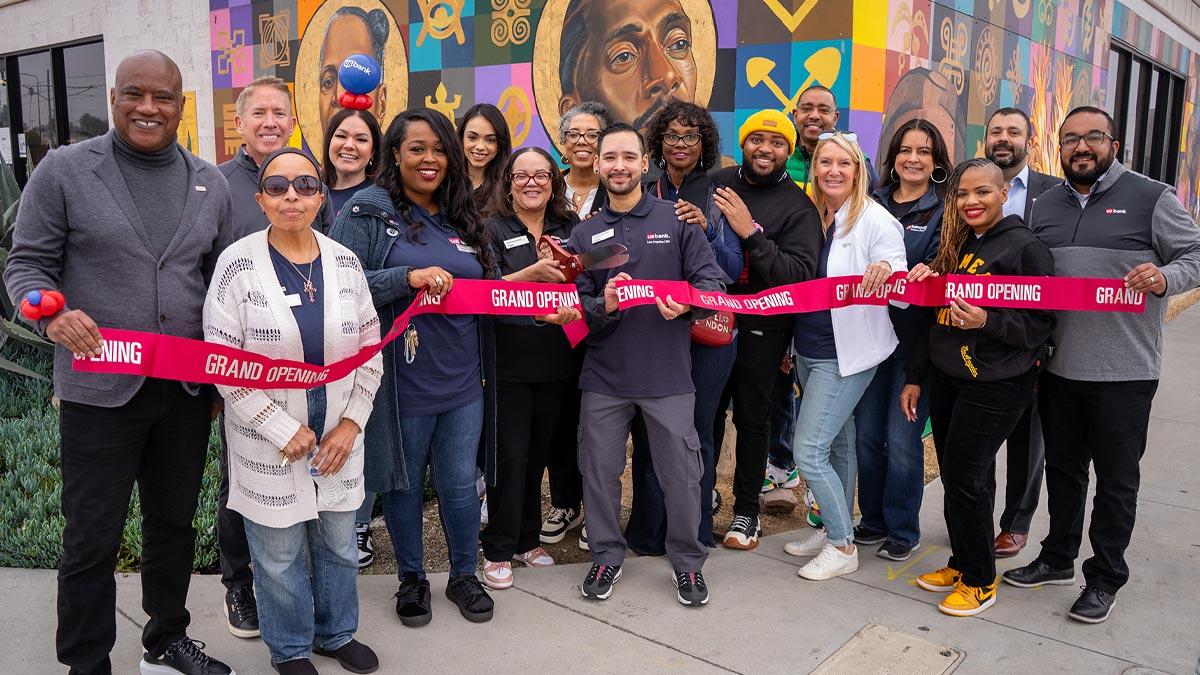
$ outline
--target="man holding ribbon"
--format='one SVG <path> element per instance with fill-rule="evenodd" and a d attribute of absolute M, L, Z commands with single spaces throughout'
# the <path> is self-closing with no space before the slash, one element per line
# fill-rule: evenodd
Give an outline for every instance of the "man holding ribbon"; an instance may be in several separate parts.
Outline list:
<path fill-rule="evenodd" d="M 1200 230 L 1178 200 L 1173 188 L 1127 169 L 1115 159 L 1120 148 L 1113 119 L 1101 109 L 1084 105 L 1071 111 L 1060 126 L 1058 142 L 1065 180 L 1042 194 L 1032 214 L 1031 230 L 1051 248 L 1058 273 L 1068 277 L 1123 277 L 1127 290 L 1147 294 L 1145 313 L 1100 314 L 1088 312 L 1061 312 L 1054 334 L 1055 354 L 1040 382 L 1039 404 L 1043 429 L 1050 529 L 1037 558 L 1029 565 L 1003 573 L 1004 582 L 1021 587 L 1075 583 L 1074 563 L 1081 544 L 1090 464 L 1094 464 L 1098 484 L 1089 535 L 1094 556 L 1082 564 L 1086 587 L 1068 612 L 1069 617 L 1089 624 L 1105 621 L 1115 603 L 1115 594 L 1128 581 L 1129 571 L 1123 556 L 1133 530 L 1140 479 L 1140 460 L 1146 449 L 1150 409 L 1162 364 L 1162 327 L 1167 307 L 1167 295 L 1185 292 L 1200 284 Z"/>
<path fill-rule="evenodd" d="M 673 205 L 646 194 L 640 183 L 649 165 L 643 138 L 634 127 L 621 123 L 607 127 L 599 136 L 596 168 L 609 197 L 602 211 L 574 229 L 568 246 L 578 254 L 615 243 L 627 246 L 630 260 L 618 274 L 615 270 L 586 270 L 575 279 L 591 333 L 579 385 L 583 391 L 580 418 L 579 464 L 584 478 L 584 499 L 593 564 L 582 586 L 583 597 L 604 601 L 612 594 L 612 585 L 620 579 L 626 545 L 619 527 L 621 477 L 626 465 L 626 442 L 635 410 L 640 410 L 645 420 L 653 464 L 663 492 L 667 517 L 666 554 L 673 567 L 677 598 L 683 605 L 698 606 L 708 603 L 709 593 L 701 571 L 708 549 L 697 539 L 700 517 L 702 463 L 699 438 L 693 422 L 695 388 L 691 377 L 690 338 L 691 321 L 711 314 L 668 296 L 655 298 L 655 307 L 617 308 L 626 290 L 616 284 L 633 279 L 683 280 L 702 290 L 723 290 L 723 274 L 701 229 L 678 219 Z"/>
<path fill-rule="evenodd" d="M 143 543 L 141 577 L 144 610 L 150 615 L 143 631 L 143 672 L 229 674 L 231 668 L 207 656 L 186 633 L 190 618 L 186 605 L 196 538 L 193 523 L 205 463 L 214 396 L 197 385 L 125 375 L 85 373 L 72 370 L 72 359 L 108 359 L 120 345 L 106 345 L 97 326 L 130 329 L 200 339 L 204 294 L 218 255 L 231 240 L 228 184 L 215 167 L 178 147 L 175 135 L 185 106 L 179 67 L 163 53 L 148 50 L 132 53 L 119 64 L 110 94 L 114 131 L 49 153 L 31 177 L 23 197 L 5 273 L 6 285 L 18 303 L 32 292 L 56 290 L 64 294 L 67 307 L 35 322 L 35 327 L 56 343 L 53 389 L 60 400 L 63 552 L 59 568 L 57 656 L 74 673 L 110 673 L 109 654 L 116 640 L 114 568 L 135 481 L 141 500 Z"/>

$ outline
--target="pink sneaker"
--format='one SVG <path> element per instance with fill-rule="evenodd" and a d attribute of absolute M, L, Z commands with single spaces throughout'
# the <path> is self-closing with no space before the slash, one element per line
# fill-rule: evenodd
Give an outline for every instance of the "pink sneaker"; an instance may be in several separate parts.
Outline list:
<path fill-rule="evenodd" d="M 489 588 L 495 590 L 501 590 L 509 588 L 513 585 L 513 579 L 512 566 L 510 562 L 501 562 L 485 561 L 483 572 L 484 584 Z"/>
<path fill-rule="evenodd" d="M 517 554 L 514 559 L 531 568 L 536 568 L 553 566 L 555 562 L 552 556 L 540 546 L 524 553 Z"/>

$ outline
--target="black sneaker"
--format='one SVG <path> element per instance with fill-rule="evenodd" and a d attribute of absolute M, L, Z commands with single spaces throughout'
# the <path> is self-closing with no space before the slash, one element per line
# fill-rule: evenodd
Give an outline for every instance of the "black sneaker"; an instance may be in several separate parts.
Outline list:
<path fill-rule="evenodd" d="M 360 569 L 368 567 L 374 562 L 373 542 L 369 524 L 363 523 L 355 525 L 356 538 L 358 551 L 358 565 Z"/>
<path fill-rule="evenodd" d="M 870 546 L 882 543 L 886 538 L 886 533 L 877 531 L 863 525 L 857 525 L 853 531 L 853 542 L 859 545 Z"/>
<path fill-rule="evenodd" d="M 1036 560 L 1025 566 L 1004 572 L 1002 577 L 1005 582 L 1011 585 L 1023 588 L 1034 588 L 1049 584 L 1058 585 L 1071 585 L 1076 581 L 1073 568 L 1055 570 L 1040 560 Z"/>
<path fill-rule="evenodd" d="M 1115 594 L 1090 586 L 1084 586 L 1081 594 L 1071 607 L 1068 613 L 1069 617 L 1078 621 L 1093 624 L 1101 623 L 1107 619 L 1115 604 Z"/>
<path fill-rule="evenodd" d="M 757 516 L 736 515 L 723 539 L 723 545 L 727 548 L 739 550 L 751 550 L 757 547 L 759 538 L 762 533 L 761 525 Z"/>
<path fill-rule="evenodd" d="M 406 573 L 395 596 L 397 600 L 396 605 L 396 613 L 404 625 L 410 627 L 418 627 L 427 625 L 432 619 L 430 585 L 426 579 L 421 579 L 414 573 Z"/>
<path fill-rule="evenodd" d="M 613 565 L 593 564 L 581 588 L 582 597 L 599 600 L 605 600 L 612 595 L 613 586 L 621 577 L 621 565 Z"/>
<path fill-rule="evenodd" d="M 675 572 L 673 580 L 677 590 L 677 599 L 683 605 L 696 607 L 705 605 L 709 600 L 709 592 L 702 574 L 699 570 L 695 572 Z"/>
<path fill-rule="evenodd" d="M 463 617 L 474 623 L 481 623 L 489 621 L 493 617 L 494 602 L 484 588 L 482 582 L 472 573 L 471 575 L 450 578 L 446 590 L 446 597 L 457 605 Z"/>
<path fill-rule="evenodd" d="M 155 657 L 148 653 L 144 653 L 140 666 L 140 675 L 234 675 L 234 671 L 227 665 L 208 656 L 202 651 L 205 647 L 204 643 L 196 641 L 184 636 L 171 643 L 161 657 Z"/>
<path fill-rule="evenodd" d="M 335 650 L 327 650 L 314 646 L 313 653 L 320 656 L 336 659 L 343 668 L 351 672 L 363 674 L 375 672 L 379 666 L 379 659 L 373 650 L 353 638 L 350 642 Z"/>
<path fill-rule="evenodd" d="M 281 662 L 271 662 L 272 668 L 282 675 L 318 675 L 318 671 L 309 658 L 299 658 Z"/>
<path fill-rule="evenodd" d="M 256 601 L 252 586 L 248 584 L 239 588 L 227 592 L 224 601 L 224 611 L 227 621 L 227 627 L 230 633 L 239 638 L 254 638 L 260 636 L 260 632 Z"/>
<path fill-rule="evenodd" d="M 876 556 L 886 559 L 896 561 L 904 561 L 908 560 L 913 552 L 920 548 L 920 541 L 910 547 L 900 543 L 889 540 L 883 543 L 876 552 Z M 856 543 L 858 541 L 856 536 Z"/>

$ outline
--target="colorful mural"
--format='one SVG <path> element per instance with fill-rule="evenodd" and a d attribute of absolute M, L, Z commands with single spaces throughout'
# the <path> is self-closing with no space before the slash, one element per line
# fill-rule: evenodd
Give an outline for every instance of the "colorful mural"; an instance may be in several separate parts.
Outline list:
<path fill-rule="evenodd" d="M 1110 26 L 1128 41 L 1190 73 L 1196 73 L 1196 56 L 1110 0 L 525 0 L 210 0 L 211 47 L 218 160 L 229 158 L 240 144 L 233 122 L 233 102 L 242 87 L 257 76 L 272 74 L 293 83 L 300 123 L 293 143 L 320 153 L 322 129 L 339 92 L 330 68 L 351 52 L 373 53 L 383 65 L 384 75 L 373 110 L 383 124 L 409 105 L 427 105 L 455 118 L 476 102 L 495 102 L 509 121 L 515 145 L 555 146 L 560 113 L 583 99 L 604 101 L 620 120 L 640 125 L 670 97 L 683 98 L 708 106 L 722 130 L 723 155 L 737 157 L 735 130 L 746 117 L 765 106 L 791 110 L 800 91 L 814 82 L 832 88 L 841 107 L 839 125 L 856 131 L 869 154 L 879 153 L 894 129 L 916 115 L 928 116 L 944 133 L 955 161 L 982 154 L 984 125 L 991 110 L 1011 104 L 1029 111 L 1036 127 L 1030 163 L 1041 171 L 1061 173 L 1052 134 L 1071 106 L 1104 103 Z M 1194 150 L 1200 137 L 1195 76 L 1190 82 L 1180 195 L 1200 209 L 1200 158 Z"/>

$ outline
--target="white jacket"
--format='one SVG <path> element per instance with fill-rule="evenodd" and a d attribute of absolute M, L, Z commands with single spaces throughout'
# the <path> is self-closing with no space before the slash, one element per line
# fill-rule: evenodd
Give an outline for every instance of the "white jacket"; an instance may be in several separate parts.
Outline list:
<path fill-rule="evenodd" d="M 318 510 L 355 511 L 363 499 L 363 436 L 360 432 L 344 465 L 337 475 L 348 490 L 349 500 L 331 510 L 318 503 L 316 486 L 308 472 L 308 462 L 301 460 L 282 466 L 279 451 L 308 420 L 305 389 L 270 390 L 217 386 L 225 402 L 224 428 L 227 444 L 230 489 L 227 506 L 257 524 L 279 528 L 318 518 Z M 220 255 L 203 308 L 205 340 L 242 349 L 273 358 L 304 362 L 303 345 L 298 326 L 284 297 L 272 263 L 265 229 L 233 243 Z M 380 325 L 359 259 L 344 246 L 318 233 L 317 237 L 322 265 L 321 283 L 324 315 L 324 363 L 331 364 L 380 341 Z M 326 384 L 325 432 L 332 430 L 344 416 L 365 430 L 382 376 L 382 354 L 377 354 L 347 377 Z"/>
<path fill-rule="evenodd" d="M 844 234 L 848 203 L 840 208 L 835 215 L 835 233 L 827 264 L 827 277 L 861 275 L 869 263 L 883 261 L 889 262 L 893 272 L 907 271 L 907 262 L 902 225 L 882 206 L 869 198 L 864 209 L 848 234 Z M 877 365 L 891 355 L 898 343 L 886 306 L 853 305 L 848 307 L 832 309 L 831 316 L 840 376 L 846 377 Z"/>

